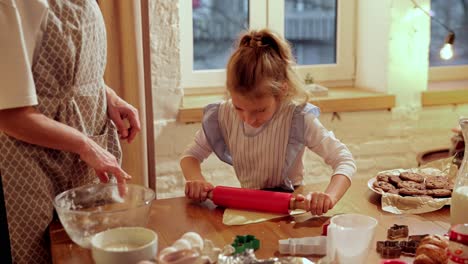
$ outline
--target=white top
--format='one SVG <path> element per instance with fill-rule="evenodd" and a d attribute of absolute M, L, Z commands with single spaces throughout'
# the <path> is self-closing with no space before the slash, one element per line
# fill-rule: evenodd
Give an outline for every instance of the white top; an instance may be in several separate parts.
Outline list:
<path fill-rule="evenodd" d="M 305 134 L 305 146 L 323 158 L 325 162 L 333 168 L 333 175 L 340 174 L 347 176 L 350 180 L 356 171 L 356 166 L 352 154 L 344 144 L 334 137 L 333 132 L 327 130 L 313 113 L 309 113 L 305 115 Z M 181 157 L 191 156 L 197 159 L 201 162 L 209 156 L 213 151 L 206 138 L 203 129 L 200 129 L 195 136 L 194 142 L 189 145 L 183 153 Z M 298 185 L 302 184 L 302 179 L 304 169 L 302 159 L 302 152 L 297 158 L 291 170 L 290 178 L 295 180 L 293 184 Z M 255 135 L 264 127 L 254 128 L 244 122 L 244 127 L 246 135 Z"/>
<path fill-rule="evenodd" d="M 41 38 L 45 25 L 45 21 L 47 17 L 48 5 L 45 0 L 0 0 L 0 78 L 1 82 L 0 97 L 0 110 L 3 109 L 34 105 L 38 104 L 35 86 L 32 73 L 32 61 L 36 45 Z"/>

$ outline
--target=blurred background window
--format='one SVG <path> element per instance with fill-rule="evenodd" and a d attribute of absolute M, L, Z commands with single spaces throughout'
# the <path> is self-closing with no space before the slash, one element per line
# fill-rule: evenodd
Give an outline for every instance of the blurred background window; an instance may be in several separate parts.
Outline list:
<path fill-rule="evenodd" d="M 301 78 L 313 73 L 314 82 L 329 82 L 328 85 L 353 85 L 355 59 L 354 54 L 354 39 L 356 0 L 180 0 L 179 17 L 180 21 L 181 61 L 181 85 L 185 88 L 222 87 L 225 83 L 225 69 L 227 61 L 235 47 L 235 42 L 240 34 L 250 28 L 258 29 L 267 27 L 283 36 L 290 42 L 298 65 L 295 69 Z"/>
<path fill-rule="evenodd" d="M 249 0 L 192 0 L 193 18 L 193 70 L 201 70 L 224 69 L 227 63 L 227 60 L 231 54 L 234 42 L 242 31 L 248 29 L 249 25 Z"/>
<path fill-rule="evenodd" d="M 286 38 L 292 45 L 297 62 L 300 65 L 328 64 L 332 64 L 336 63 L 336 19 L 337 1 L 329 0 L 285 0 L 285 20 L 284 33 Z"/>
<path fill-rule="evenodd" d="M 452 59 L 448 60 L 444 60 L 440 58 L 439 52 L 444 43 L 445 38 L 448 33 L 445 28 L 433 20 L 431 22 L 431 29 L 430 60 L 430 66 L 445 66 L 468 65 L 468 0 L 431 0 L 431 9 L 433 16 L 443 23 L 449 28 L 455 32 L 455 41 L 453 47 L 454 54 Z"/>

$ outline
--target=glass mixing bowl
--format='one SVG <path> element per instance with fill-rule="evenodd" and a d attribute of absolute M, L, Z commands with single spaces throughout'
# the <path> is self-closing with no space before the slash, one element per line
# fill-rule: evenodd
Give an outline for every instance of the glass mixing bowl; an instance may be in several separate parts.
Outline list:
<path fill-rule="evenodd" d="M 122 198 L 119 194 L 118 185 L 114 183 L 108 184 L 96 184 L 83 186 L 68 190 L 56 196 L 53 203 L 63 227 L 72 240 L 74 242 L 82 247 L 87 248 L 91 247 L 90 241 L 94 234 L 98 233 L 105 230 L 117 227 L 145 227 L 148 221 L 151 204 L 155 197 L 155 191 L 140 185 L 127 184 L 127 192 Z"/>

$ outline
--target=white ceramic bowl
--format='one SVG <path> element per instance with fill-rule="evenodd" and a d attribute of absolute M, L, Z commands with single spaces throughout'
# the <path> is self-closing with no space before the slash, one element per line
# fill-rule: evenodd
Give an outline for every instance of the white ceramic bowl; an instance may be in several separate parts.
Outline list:
<path fill-rule="evenodd" d="M 157 244 L 158 238 L 156 233 L 150 229 L 139 227 L 121 227 L 117 228 L 111 229 L 95 234 L 91 240 L 92 250 L 92 256 L 96 264 L 135 264 L 140 261 L 147 260 L 153 260 L 157 253 Z"/>
<path fill-rule="evenodd" d="M 118 227 L 145 227 L 148 221 L 151 204 L 155 197 L 155 191 L 140 185 L 127 184 L 127 193 L 122 198 L 119 194 L 117 184 L 95 184 L 83 186 L 68 190 L 56 196 L 54 200 L 54 206 L 61 222 L 65 230 L 72 240 L 82 247 L 90 248 L 90 240 L 94 234 L 110 229 Z"/>

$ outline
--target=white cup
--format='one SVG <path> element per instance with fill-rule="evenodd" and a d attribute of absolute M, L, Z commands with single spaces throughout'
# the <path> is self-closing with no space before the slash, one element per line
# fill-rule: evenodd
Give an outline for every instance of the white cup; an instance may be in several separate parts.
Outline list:
<path fill-rule="evenodd" d="M 366 263 L 366 259 L 368 255 L 368 251 L 373 240 L 375 228 L 378 222 L 377 220 L 369 216 L 357 214 L 343 214 L 332 217 L 327 232 L 327 258 L 330 263 L 350 264 L 359 263 Z"/>
<path fill-rule="evenodd" d="M 153 260 L 157 253 L 157 234 L 150 229 L 139 227 L 121 227 L 117 228 L 111 229 L 95 234 L 91 239 L 92 251 L 92 256 L 96 264 L 134 264 L 143 260 Z"/>

